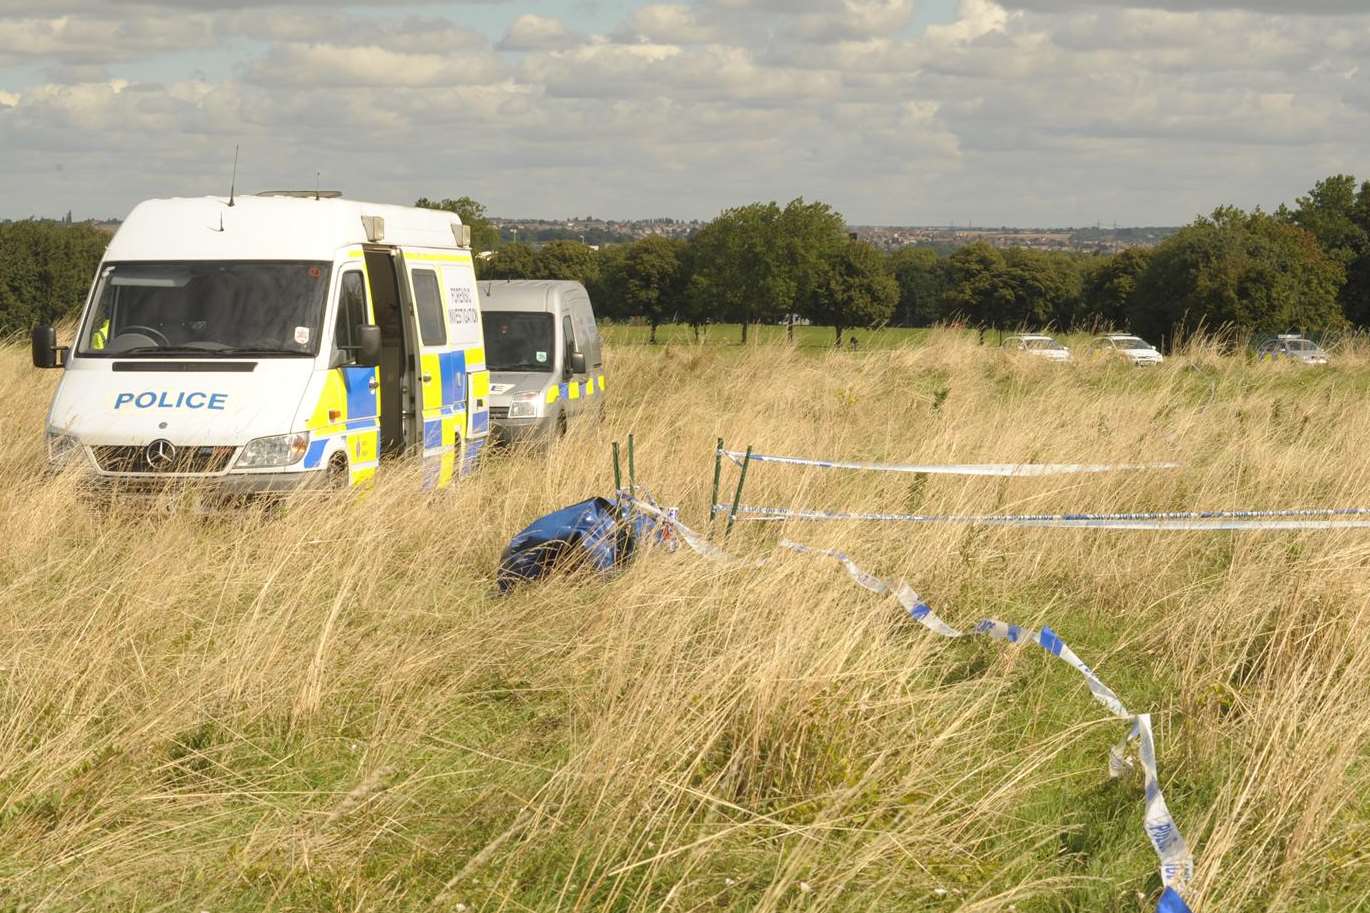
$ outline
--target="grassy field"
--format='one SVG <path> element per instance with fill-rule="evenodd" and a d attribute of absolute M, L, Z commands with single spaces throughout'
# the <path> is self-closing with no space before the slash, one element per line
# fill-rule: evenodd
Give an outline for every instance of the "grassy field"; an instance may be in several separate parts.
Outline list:
<path fill-rule="evenodd" d="M 751 503 L 905 511 L 1020 511 L 1370 505 L 1370 357 L 1352 351 L 1327 371 L 1256 365 L 1199 348 L 1150 371 L 1100 363 L 1058 367 L 979 348 L 962 336 L 934 332 L 917 346 L 861 353 L 623 344 L 610 332 L 608 420 L 575 429 L 546 455 L 516 454 L 492 461 L 455 491 L 421 495 L 415 468 L 393 467 L 369 493 L 220 516 L 83 503 L 71 479 L 44 476 L 40 429 L 56 372 L 33 372 L 21 348 L 0 348 L 0 527 L 0 669 L 0 911 L 905 911 L 1138 913 L 1152 908 L 1160 879 L 1141 828 L 1141 781 L 1107 779 L 1105 751 L 1122 733 L 1071 671 L 1034 648 L 934 638 L 826 561 L 786 555 L 759 569 L 721 570 L 687 552 L 650 554 L 617 578 L 570 577 L 492 597 L 493 571 L 507 538 L 537 515 L 612 488 L 609 442 L 636 432 L 638 477 L 702 528 L 716 436 L 771 453 L 902 461 L 1182 461 L 1180 472 L 1009 480 L 838 475 L 785 467 L 757 467 L 747 485 Z M 1370 532 L 1201 533 L 741 524 L 728 546 L 743 555 L 774 556 L 778 536 L 845 549 L 877 574 L 908 579 L 947 621 L 966 628 L 984 615 L 1054 628 L 1134 710 L 1153 712 L 1165 796 L 1196 856 L 1195 913 L 1348 913 L 1370 905 Z"/>

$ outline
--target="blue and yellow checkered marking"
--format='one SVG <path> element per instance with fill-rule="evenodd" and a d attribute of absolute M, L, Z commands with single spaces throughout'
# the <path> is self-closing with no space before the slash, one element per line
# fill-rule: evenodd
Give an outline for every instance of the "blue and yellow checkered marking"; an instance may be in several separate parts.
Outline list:
<path fill-rule="evenodd" d="M 583 397 L 588 397 L 598 393 L 603 393 L 605 389 L 605 383 L 604 374 L 590 376 L 585 382 L 578 382 L 574 381 L 562 383 L 548 388 L 545 397 L 546 404 L 550 405 L 560 400 L 577 400 Z"/>
<path fill-rule="evenodd" d="M 305 469 L 321 468 L 330 441 L 341 436 L 348 461 L 351 483 L 357 484 L 374 474 L 379 452 L 379 423 L 377 395 L 369 386 L 376 375 L 376 368 L 349 367 L 330 370 L 324 378 L 322 392 L 306 425 L 312 438 L 304 460 Z"/>

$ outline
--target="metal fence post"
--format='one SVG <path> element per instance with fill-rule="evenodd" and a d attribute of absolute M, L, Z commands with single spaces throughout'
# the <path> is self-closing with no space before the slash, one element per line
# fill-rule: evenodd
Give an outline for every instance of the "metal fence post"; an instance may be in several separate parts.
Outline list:
<path fill-rule="evenodd" d="M 733 527 L 740 504 L 743 490 L 752 453 L 752 448 L 750 444 L 746 450 L 740 471 L 739 478 L 725 528 L 725 539 L 729 536 Z"/>
<path fill-rule="evenodd" d="M 612 444 L 613 462 L 615 489 L 616 493 L 622 490 L 621 468 L 619 450 L 619 443 L 615 440 Z"/>
<path fill-rule="evenodd" d="M 716 440 L 715 461 L 711 493 L 709 503 L 709 524 L 711 525 L 717 511 L 718 498 L 721 473 L 721 464 L 723 453 L 724 442 L 721 437 Z"/>

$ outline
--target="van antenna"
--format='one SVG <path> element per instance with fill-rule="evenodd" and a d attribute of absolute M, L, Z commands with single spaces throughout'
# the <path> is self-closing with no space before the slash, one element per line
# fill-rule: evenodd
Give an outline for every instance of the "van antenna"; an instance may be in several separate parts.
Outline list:
<path fill-rule="evenodd" d="M 235 205 L 236 179 L 236 174 L 238 163 L 239 146 L 235 143 L 235 153 L 230 192 L 230 198 L 227 205 L 232 208 Z"/>

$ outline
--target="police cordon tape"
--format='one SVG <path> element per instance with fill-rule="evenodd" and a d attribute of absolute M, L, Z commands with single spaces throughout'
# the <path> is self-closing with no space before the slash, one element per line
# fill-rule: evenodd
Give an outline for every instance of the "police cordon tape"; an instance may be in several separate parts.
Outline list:
<path fill-rule="evenodd" d="M 842 469 L 901 473 L 1013 477 L 1036 477 L 1074 474 L 1131 471 L 1167 470 L 1183 468 L 1181 464 L 1172 462 L 1099 464 L 894 464 L 825 460 L 721 450 L 720 453 L 739 466 L 745 461 L 807 466 L 828 469 Z"/>
<path fill-rule="evenodd" d="M 1118 697 L 1049 626 L 1037 631 L 994 619 L 981 619 L 971 632 L 960 631 L 939 618 L 906 582 L 890 583 L 864 570 L 846 554 L 835 550 L 819 549 L 784 539 L 778 545 L 795 553 L 838 560 L 856 584 L 874 593 L 895 598 L 912 618 L 931 632 L 947 638 L 980 635 L 1013 644 L 1032 642 L 1075 669 L 1083 678 L 1094 699 L 1118 718 L 1132 723 L 1127 735 L 1109 751 L 1108 766 L 1110 778 L 1119 778 L 1134 766 L 1126 751 L 1135 740 L 1144 778 L 1145 807 L 1142 825 L 1160 861 L 1160 874 L 1164 889 L 1157 906 L 1157 913 L 1191 913 L 1180 893 L 1194 875 L 1193 857 L 1167 806 L 1160 787 L 1150 714 L 1133 714 Z M 711 560 L 741 566 L 761 566 L 766 560 L 746 561 L 736 558 L 681 522 L 677 513 L 631 497 L 628 492 L 620 493 L 636 509 L 671 528 L 696 553 Z"/>
<path fill-rule="evenodd" d="M 1370 529 L 1370 508 L 1314 508 L 1087 514 L 1083 513 L 1022 515 L 966 514 L 921 515 L 872 512 L 840 512 L 778 507 L 720 504 L 714 504 L 715 511 L 731 512 L 739 519 L 758 521 L 853 521 L 1051 528 L 1089 528 L 1123 530 L 1219 530 Z"/>

